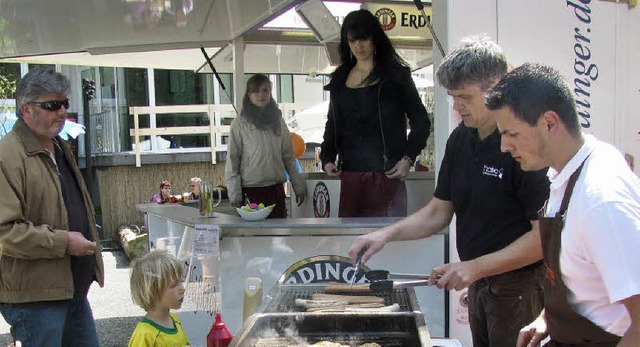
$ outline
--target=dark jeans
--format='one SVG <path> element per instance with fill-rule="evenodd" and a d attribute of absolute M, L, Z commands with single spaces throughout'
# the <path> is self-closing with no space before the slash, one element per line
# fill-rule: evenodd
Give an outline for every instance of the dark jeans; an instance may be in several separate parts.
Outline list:
<path fill-rule="evenodd" d="M 23 347 L 95 347 L 99 345 L 95 323 L 90 305 L 86 298 L 68 300 L 19 304 L 0 303 L 0 310 L 4 318 L 11 327 L 11 331 L 14 339 L 21 342 Z"/>
<path fill-rule="evenodd" d="M 532 322 L 538 317 L 544 305 L 544 296 L 542 282 L 544 275 L 544 267 L 540 265 L 532 268 L 525 268 L 475 281 L 468 289 L 469 309 L 469 318 L 474 347 L 511 347 L 515 346 L 520 329 Z"/>
<path fill-rule="evenodd" d="M 403 217 L 407 215 L 407 193 L 405 183 L 397 179 L 388 179 L 384 173 L 374 172 L 353 172 L 343 171 L 341 174 L 341 188 L 339 208 L 339 217 Z"/>

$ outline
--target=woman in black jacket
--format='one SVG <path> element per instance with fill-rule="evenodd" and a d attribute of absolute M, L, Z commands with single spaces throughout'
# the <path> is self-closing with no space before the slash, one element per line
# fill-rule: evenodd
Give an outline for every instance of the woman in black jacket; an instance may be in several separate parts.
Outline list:
<path fill-rule="evenodd" d="M 365 9 L 349 13 L 342 24 L 340 48 L 341 64 L 331 75 L 331 82 L 324 88 L 330 91 L 330 104 L 321 151 L 321 157 L 323 168 L 329 176 L 341 178 L 339 217 L 407 216 L 407 195 L 404 181 L 416 157 L 425 146 L 430 128 L 430 121 L 411 77 L 407 63 L 398 55 L 375 16 Z M 411 130 L 407 136 L 407 118 Z"/>

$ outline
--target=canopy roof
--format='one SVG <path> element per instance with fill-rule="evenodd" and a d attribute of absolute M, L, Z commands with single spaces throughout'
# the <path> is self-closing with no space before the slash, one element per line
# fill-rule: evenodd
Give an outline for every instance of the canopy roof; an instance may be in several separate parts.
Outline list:
<path fill-rule="evenodd" d="M 266 24 L 284 14 L 292 15 L 293 8 L 305 2 L 301 0 L 59 0 L 53 1 L 31 0 L 0 0 L 0 62 L 19 62 L 79 65 L 179 69 L 209 72 L 199 47 L 205 47 L 218 72 L 231 72 L 233 67 L 230 42 L 242 36 L 245 44 L 245 72 L 296 73 L 320 73 L 332 71 L 324 47 L 306 26 L 282 28 Z M 393 41 L 414 68 L 431 64 L 431 40 L 407 37 L 392 37 Z M 327 8 L 339 3 L 346 8 L 359 8 L 364 2 L 342 1 L 326 1 Z M 377 1 L 376 4 L 412 4 L 411 0 Z"/>

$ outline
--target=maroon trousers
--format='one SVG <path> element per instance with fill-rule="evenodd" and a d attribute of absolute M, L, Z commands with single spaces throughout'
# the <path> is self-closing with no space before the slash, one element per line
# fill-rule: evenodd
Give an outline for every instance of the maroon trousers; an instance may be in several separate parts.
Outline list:
<path fill-rule="evenodd" d="M 276 204 L 273 210 L 267 218 L 287 218 L 287 211 L 285 203 L 285 199 L 286 197 L 283 184 L 275 184 L 275 185 L 264 187 L 243 187 L 242 189 L 243 195 L 253 203 L 262 203 L 266 206 Z"/>
<path fill-rule="evenodd" d="M 397 179 L 388 179 L 385 174 L 380 172 L 347 172 L 343 171 L 341 174 L 341 188 L 339 210 L 339 217 L 403 217 L 407 215 L 407 193 L 405 183 Z"/>

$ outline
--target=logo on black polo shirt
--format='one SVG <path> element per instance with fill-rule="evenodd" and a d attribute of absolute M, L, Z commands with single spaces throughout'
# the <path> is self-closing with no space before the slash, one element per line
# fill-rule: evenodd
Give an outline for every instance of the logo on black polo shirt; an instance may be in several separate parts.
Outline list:
<path fill-rule="evenodd" d="M 502 180 L 504 168 L 497 168 L 484 164 L 483 167 L 483 175 L 491 176 L 496 177 Z"/>

